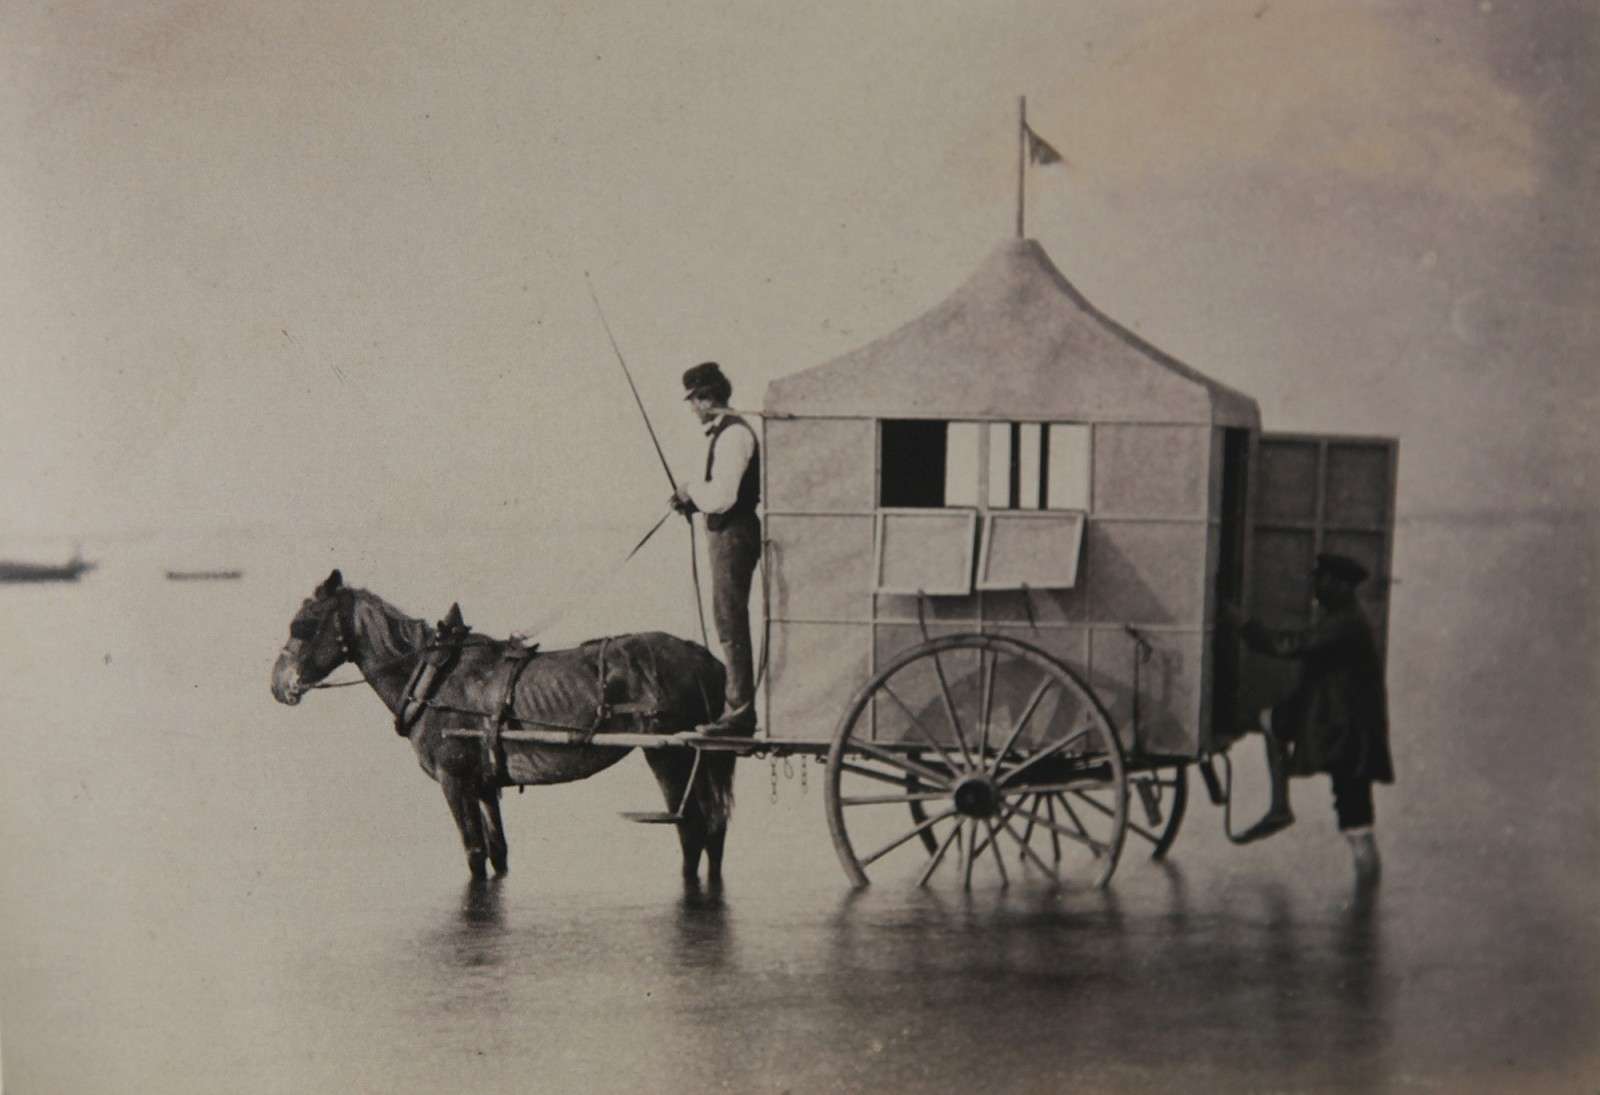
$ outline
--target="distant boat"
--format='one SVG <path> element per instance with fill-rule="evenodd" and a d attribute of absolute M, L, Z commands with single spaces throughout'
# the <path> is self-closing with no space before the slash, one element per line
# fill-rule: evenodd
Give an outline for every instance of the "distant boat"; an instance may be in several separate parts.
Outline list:
<path fill-rule="evenodd" d="M 235 580 L 242 577 L 242 570 L 236 569 L 221 569 L 217 570 L 166 570 L 166 579 L 173 581 L 223 580 Z"/>
<path fill-rule="evenodd" d="M 76 554 L 66 564 L 46 564 L 7 560 L 0 560 L 0 582 L 32 582 L 77 581 L 82 574 L 95 569 L 96 563 L 84 560 L 80 554 Z"/>

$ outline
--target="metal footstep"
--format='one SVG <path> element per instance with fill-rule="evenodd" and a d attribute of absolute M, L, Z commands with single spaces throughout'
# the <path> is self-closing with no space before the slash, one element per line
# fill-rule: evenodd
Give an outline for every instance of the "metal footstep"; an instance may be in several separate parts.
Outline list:
<path fill-rule="evenodd" d="M 658 811 L 626 811 L 619 813 L 622 818 L 631 822 L 643 824 L 674 824 L 685 820 L 685 812 L 690 796 L 693 792 L 702 757 L 702 751 L 696 748 L 690 774 L 676 812 Z"/>
<path fill-rule="evenodd" d="M 683 820 L 682 815 L 663 811 L 623 811 L 619 815 L 627 821 L 644 824 L 674 824 Z"/>

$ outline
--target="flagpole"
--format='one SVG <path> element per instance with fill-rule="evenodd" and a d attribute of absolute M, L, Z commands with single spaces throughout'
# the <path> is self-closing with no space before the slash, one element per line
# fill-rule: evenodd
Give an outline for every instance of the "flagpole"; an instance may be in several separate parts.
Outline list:
<path fill-rule="evenodd" d="M 1026 165 L 1027 143 L 1026 102 L 1025 96 L 1019 96 L 1019 143 L 1018 166 L 1016 233 L 1019 239 L 1025 238 L 1024 229 L 1024 216 L 1025 200 L 1024 185 Z"/>

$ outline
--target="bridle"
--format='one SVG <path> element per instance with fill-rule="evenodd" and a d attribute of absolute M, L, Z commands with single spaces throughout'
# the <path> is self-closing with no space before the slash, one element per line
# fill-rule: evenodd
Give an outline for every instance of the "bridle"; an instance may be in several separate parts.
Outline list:
<path fill-rule="evenodd" d="M 370 683 L 371 678 L 366 668 L 356 659 L 353 641 L 356 634 L 355 619 L 355 591 L 342 587 L 331 596 L 336 600 L 335 611 L 331 614 L 339 644 L 341 660 L 328 670 L 330 674 L 345 662 L 356 665 L 362 679 L 337 682 L 322 680 L 304 687 L 304 691 L 355 686 Z M 321 636 L 328 623 L 329 616 L 323 616 L 315 623 L 314 628 L 307 633 L 300 620 L 292 622 L 290 628 L 290 643 L 313 642 Z M 418 652 L 412 651 L 389 658 L 373 667 L 374 672 L 383 670 L 408 658 L 415 657 Z"/>

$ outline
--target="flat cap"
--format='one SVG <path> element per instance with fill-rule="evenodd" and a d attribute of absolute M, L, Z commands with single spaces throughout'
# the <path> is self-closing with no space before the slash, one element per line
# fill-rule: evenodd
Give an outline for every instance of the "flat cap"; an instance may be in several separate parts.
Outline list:
<path fill-rule="evenodd" d="M 706 395 L 726 397 L 726 393 L 731 392 L 731 384 L 724 375 L 716 362 L 709 361 L 695 365 L 684 372 L 682 379 L 685 390 L 685 399 Z"/>

